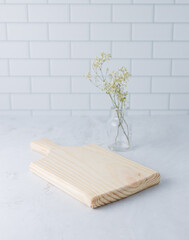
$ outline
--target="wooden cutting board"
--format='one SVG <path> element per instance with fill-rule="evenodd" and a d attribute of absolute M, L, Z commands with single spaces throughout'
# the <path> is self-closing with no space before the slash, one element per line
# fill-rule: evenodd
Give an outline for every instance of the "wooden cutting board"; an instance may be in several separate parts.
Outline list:
<path fill-rule="evenodd" d="M 31 148 L 36 151 L 45 155 L 45 157 L 37 161 L 31 163 L 30 167 L 31 171 L 35 173 L 52 184 L 56 186 L 82 202 L 92 208 L 95 208 L 121 199 L 157 184 L 160 182 L 160 174 L 153 170 L 143 166 L 120 155 L 94 144 L 82 146 L 59 146 L 47 139 L 42 139 L 31 142 Z"/>

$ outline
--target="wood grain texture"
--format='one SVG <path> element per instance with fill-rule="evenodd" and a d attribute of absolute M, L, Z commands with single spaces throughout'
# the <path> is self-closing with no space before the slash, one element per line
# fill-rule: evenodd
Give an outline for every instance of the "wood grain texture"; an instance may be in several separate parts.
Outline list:
<path fill-rule="evenodd" d="M 90 207 L 95 208 L 118 200 L 129 196 L 133 194 L 157 184 L 160 182 L 160 174 L 153 170 L 143 166 L 120 155 L 94 144 L 82 146 L 59 146 L 47 139 L 42 139 L 31 142 L 31 148 L 36 151 L 46 156 L 45 157 L 37 161 L 31 163 L 30 166 L 31 171 L 35 173 L 41 177 Z"/>

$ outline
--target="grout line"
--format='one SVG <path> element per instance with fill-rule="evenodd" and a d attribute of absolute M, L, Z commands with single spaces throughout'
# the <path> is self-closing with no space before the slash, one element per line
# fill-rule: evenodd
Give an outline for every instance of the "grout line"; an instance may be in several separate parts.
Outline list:
<path fill-rule="evenodd" d="M 110 16 L 111 19 L 110 19 L 111 24 L 113 23 L 113 4 L 110 5 L 110 8 L 111 8 L 111 15 Z M 113 44 L 112 43 L 113 41 L 110 39 L 110 54 L 111 54 L 111 57 L 113 55 L 113 46 L 112 46 Z M 91 106 L 91 105 L 90 105 Z M 91 107 L 90 107 L 91 108 Z"/>
<path fill-rule="evenodd" d="M 50 76 L 48 75 L 10 75 L 10 77 L 31 77 L 29 76 L 34 77 L 41 77 L 45 78 Z M 149 78 L 151 76 L 149 75 L 132 75 L 132 77 L 141 78 L 147 78 L 145 77 Z M 188 78 L 188 75 L 181 75 L 183 76 L 177 75 L 172 75 L 171 77 L 179 78 Z M 153 77 L 164 78 L 170 77 L 170 76 L 171 75 L 153 75 Z M 71 76 L 69 75 L 58 75 L 54 74 L 56 75 L 52 75 L 49 77 L 60 77 L 58 78 L 67 77 Z M 71 77 L 83 77 L 83 75 L 74 75 Z M 8 75 L 1 75 L 1 77 L 8 77 Z M 132 62 L 132 59 L 131 60 Z"/>
<path fill-rule="evenodd" d="M 171 94 L 169 92 L 168 97 L 168 110 L 170 110 L 170 96 Z"/>
<path fill-rule="evenodd" d="M 47 76 L 51 77 L 52 76 L 51 69 L 51 59 L 48 59 L 48 70 L 49 74 Z M 42 77 L 42 76 L 41 75 L 41 77 Z"/>
<path fill-rule="evenodd" d="M 52 109 L 51 95 L 51 93 L 48 94 L 49 107 L 49 111 L 53 110 Z M 47 110 L 48 112 L 48 109 Z"/>
<path fill-rule="evenodd" d="M 73 58 L 72 57 L 72 47 L 71 49 L 72 42 L 73 41 L 69 40 L 69 59 Z M 69 11 L 68 17 L 68 21 L 70 25 L 71 19 L 71 8 L 69 4 L 68 9 L 68 13 Z"/>
<path fill-rule="evenodd" d="M 171 35 L 172 33 L 171 39 L 173 43 L 174 33 L 174 25 L 172 22 L 171 26 L 172 24 L 172 28 Z M 170 65 L 170 76 L 172 76 L 172 71 L 173 69 L 172 67 L 173 63 L 172 65 L 173 61 L 171 58 Z"/>
<path fill-rule="evenodd" d="M 49 28 L 49 24 L 48 22 L 46 26 L 47 30 L 47 39 L 49 42 L 50 38 Z M 45 42 L 46 42 L 46 41 L 45 40 Z"/>
<path fill-rule="evenodd" d="M 49 25 L 47 22 L 47 41 L 44 42 L 49 42 L 50 36 L 49 29 Z M 51 74 L 51 68 L 50 59 L 48 59 L 48 65 L 49 77 Z"/>
<path fill-rule="evenodd" d="M 12 109 L 12 96 L 10 92 L 8 93 L 9 103 L 9 107 L 11 111 Z M 5 34 L 6 40 L 5 43 L 8 39 L 8 34 L 7 23 L 5 23 Z M 8 76 L 10 76 L 10 61 L 11 60 L 7 59 L 7 64 L 8 72 Z"/>
<path fill-rule="evenodd" d="M 29 94 L 33 94 L 33 88 L 32 83 L 32 79 L 33 78 L 29 77 Z"/>
<path fill-rule="evenodd" d="M 48 72 L 48 76 L 51 76 L 51 59 L 45 59 L 47 60 Z M 33 60 L 32 58 L 31 60 Z"/>
<path fill-rule="evenodd" d="M 71 76 L 69 77 L 70 83 L 70 88 L 69 93 L 73 94 L 74 93 L 73 90 L 73 86 L 72 88 L 73 82 L 72 81 L 72 77 Z"/>
<path fill-rule="evenodd" d="M 113 5 L 111 3 L 111 21 L 109 22 L 113 23 Z"/>
<path fill-rule="evenodd" d="M 29 94 L 33 94 L 32 91 L 32 79 L 33 78 L 29 77 Z M 30 115 L 32 118 L 33 114 L 33 111 L 31 109 L 30 111 Z"/>
<path fill-rule="evenodd" d="M 62 5 L 68 5 L 68 3 L 67 2 L 57 3 L 51 3 L 47 1 L 48 2 L 41 3 L 16 3 L 17 6 L 18 5 L 36 5 L 38 6 L 42 5 L 42 6 L 47 4 L 48 3 L 49 3 L 49 5 L 59 6 Z M 174 2 L 172 3 L 140 3 L 134 3 L 134 5 L 139 6 L 150 6 L 154 5 L 161 6 L 173 6 L 174 4 L 175 0 L 173 0 Z M 91 2 L 91 0 L 89 0 L 89 3 L 76 3 L 78 2 L 69 3 L 69 4 L 77 6 L 89 6 Z M 91 4 L 95 6 L 108 6 L 111 4 L 109 3 L 95 3 L 95 2 Z M 130 1 L 132 2 L 124 3 L 113 3 L 119 6 L 127 6 L 132 4 L 133 2 L 133 0 Z M 188 3 L 179 3 L 178 6 L 188 6 Z M 16 4 L 14 3 L 6 3 L 7 5 L 11 5 Z M 0 5 L 4 5 L 5 1 L 4 3 L 0 3 Z"/>
<path fill-rule="evenodd" d="M 68 8 L 68 18 L 67 20 L 70 24 L 71 20 L 71 5 L 69 3 Z"/>
<path fill-rule="evenodd" d="M 31 45 L 29 40 L 28 42 L 28 51 L 29 59 L 31 59 Z"/>
<path fill-rule="evenodd" d="M 89 58 L 85 57 L 79 57 L 81 58 L 75 57 L 70 59 L 69 57 L 55 58 L 45 58 L 41 57 L 37 58 L 36 57 L 28 59 L 27 57 L 13 58 L 15 57 L 9 58 L 7 58 L 3 57 L 5 58 L 0 58 L 2 60 L 11 60 L 15 61 L 24 60 L 38 60 L 45 61 L 49 60 L 56 61 L 63 61 L 68 60 L 79 61 L 84 62 L 89 61 L 94 59 L 93 57 Z M 145 57 L 147 58 L 141 57 L 132 57 L 132 59 L 132 60 L 137 61 L 154 61 L 158 60 L 164 61 L 177 60 L 181 60 L 188 61 L 189 59 L 187 58 L 169 58 L 157 57 L 157 58 Z M 130 60 L 131 58 L 131 57 L 127 57 L 129 58 L 114 58 L 111 60 Z M 110 41 L 106 43 L 110 44 Z"/>
<path fill-rule="evenodd" d="M 10 92 L 8 96 L 9 96 L 9 102 L 10 110 L 12 110 L 12 96 Z"/>
<path fill-rule="evenodd" d="M 151 45 L 151 58 L 154 59 L 154 42 L 152 40 Z"/>
<path fill-rule="evenodd" d="M 26 14 L 27 22 L 29 22 L 29 12 L 28 5 L 24 5 L 26 6 Z"/>
<path fill-rule="evenodd" d="M 129 109 L 130 112 L 134 111 L 134 112 L 136 111 L 141 112 L 145 111 L 145 112 L 149 111 L 153 111 L 168 112 L 172 112 L 177 111 L 179 112 L 184 111 L 188 113 L 188 109 L 170 109 L 170 111 L 167 109 Z M 10 111 L 10 109 L 0 109 L 0 113 L 2 112 L 14 112 L 21 111 L 28 112 L 33 111 L 37 112 L 41 111 L 39 112 L 45 112 L 49 110 L 47 109 L 29 109 L 31 110 L 25 109 L 19 109 L 15 108 L 17 109 L 13 109 Z M 109 108 L 101 109 L 97 109 L 95 108 L 90 110 L 88 109 L 84 109 L 80 108 L 82 109 L 73 109 L 73 111 L 81 111 L 85 112 L 90 111 L 96 111 L 100 112 L 107 111 L 109 112 Z M 51 112 L 58 112 L 62 111 L 66 112 L 70 112 L 71 111 L 65 108 L 58 109 L 54 108 L 56 109 L 53 108 Z"/>
<path fill-rule="evenodd" d="M 8 76 L 12 75 L 10 73 L 10 62 L 11 61 L 7 60 L 8 72 Z"/>
<path fill-rule="evenodd" d="M 92 110 L 91 101 L 91 93 L 89 93 L 89 110 Z"/>
<path fill-rule="evenodd" d="M 5 35 L 6 39 L 3 41 L 2 39 L 1 42 L 7 42 L 8 40 L 8 28 L 7 23 L 3 23 L 5 24 Z"/>
<path fill-rule="evenodd" d="M 90 93 L 92 95 L 105 95 L 105 92 L 91 92 L 93 91 L 87 92 L 77 91 L 55 92 L 42 92 L 44 91 L 36 92 L 33 91 L 31 92 L 25 91 L 27 92 L 22 92 L 16 91 L 18 92 L 1 92 L 1 94 L 8 94 L 10 93 L 14 95 L 47 95 L 51 93 L 53 95 L 86 95 Z M 152 91 L 154 92 L 144 91 L 140 91 L 136 92 L 130 91 L 130 94 L 135 95 L 147 95 L 151 94 L 156 95 L 164 95 L 171 94 L 178 95 L 182 95 L 184 94 L 189 95 L 189 93 L 188 91 L 178 92 L 171 91 L 167 92 L 158 92 Z"/>
<path fill-rule="evenodd" d="M 164 21 L 166 22 L 158 21 L 154 21 L 156 22 L 150 21 L 116 21 L 110 22 L 112 21 L 70 21 L 71 26 L 72 25 L 85 25 L 90 23 L 95 24 L 105 24 L 109 25 L 113 23 L 120 24 L 132 24 L 130 23 L 137 24 L 142 24 L 140 25 L 147 24 L 154 24 L 161 25 L 174 23 L 177 24 L 188 24 L 188 21 Z M 17 21 L 10 21 L 6 22 L 10 25 L 15 24 L 21 25 L 36 24 L 40 24 L 44 25 L 48 23 L 50 24 L 63 25 L 69 24 L 69 23 L 66 19 L 66 21 L 58 21 L 60 22 L 52 21 L 47 22 L 41 21 L 28 21 L 30 22 L 25 21 L 21 22 Z M 189 4 L 188 5 L 189 7 Z"/>
<path fill-rule="evenodd" d="M 76 43 L 78 42 L 85 43 L 89 42 L 89 40 L 62 40 L 49 40 L 50 39 L 41 40 L 34 40 L 27 39 L 23 40 L 0 40 L 0 42 L 6 42 L 10 43 L 19 42 L 24 42 L 28 41 L 36 43 L 37 42 L 44 43 L 42 42 L 47 42 L 47 41 L 48 40 L 48 42 L 70 42 L 70 41 Z M 123 40 L 112 40 L 114 42 L 127 42 L 125 43 L 130 42 L 139 43 L 143 42 L 146 43 L 151 43 L 152 41 L 156 42 L 167 43 L 172 43 L 173 41 L 173 40 L 142 40 L 136 40 L 132 39 L 132 41 L 127 39 Z M 103 43 L 109 42 L 110 40 L 91 40 L 92 42 Z M 174 40 L 174 44 L 175 43 L 188 43 L 188 40 Z M 131 29 L 130 32 L 131 34 Z"/>
<path fill-rule="evenodd" d="M 112 41 L 110 41 L 110 53 L 112 57 L 113 53 L 113 49 L 112 44 L 113 46 Z"/>
<path fill-rule="evenodd" d="M 72 58 L 72 43 L 73 42 L 69 41 L 69 58 L 67 60 L 73 59 Z"/>
<path fill-rule="evenodd" d="M 5 43 L 8 39 L 8 32 L 7 23 L 5 23 L 5 34 L 6 40 Z M 8 72 L 8 76 L 12 75 L 10 73 L 10 61 L 11 60 L 7 59 L 7 64 Z M 12 108 L 11 95 L 10 93 L 9 98 L 10 104 L 10 108 Z"/>
<path fill-rule="evenodd" d="M 88 28 L 89 34 L 88 39 L 89 37 L 89 41 L 91 41 L 91 24 L 89 22 Z"/>
<path fill-rule="evenodd" d="M 171 24 L 172 26 L 172 28 L 171 35 L 172 33 L 171 40 L 172 41 L 176 42 L 174 40 L 174 24 L 175 23 Z M 181 42 L 182 42 L 182 41 L 181 40 Z"/>
<path fill-rule="evenodd" d="M 155 5 L 153 5 L 153 24 L 155 21 Z"/>
<path fill-rule="evenodd" d="M 12 110 L 12 95 L 13 94 L 9 93 L 9 102 L 10 110 Z"/>
<path fill-rule="evenodd" d="M 154 94 L 152 91 L 152 77 L 150 77 L 150 94 Z"/>

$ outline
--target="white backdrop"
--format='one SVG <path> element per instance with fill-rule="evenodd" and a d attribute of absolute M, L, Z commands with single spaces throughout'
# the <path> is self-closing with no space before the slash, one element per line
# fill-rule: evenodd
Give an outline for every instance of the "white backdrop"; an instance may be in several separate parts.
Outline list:
<path fill-rule="evenodd" d="M 0 0 L 0 114 L 41 115 L 49 115 L 106 114 L 110 106 L 107 96 L 99 92 L 83 77 L 90 69 L 92 59 L 102 51 L 111 52 L 113 59 L 111 66 L 113 68 L 125 65 L 132 74 L 129 87 L 131 108 L 130 114 L 189 114 L 189 0 L 183 0 L 79 0 Z"/>

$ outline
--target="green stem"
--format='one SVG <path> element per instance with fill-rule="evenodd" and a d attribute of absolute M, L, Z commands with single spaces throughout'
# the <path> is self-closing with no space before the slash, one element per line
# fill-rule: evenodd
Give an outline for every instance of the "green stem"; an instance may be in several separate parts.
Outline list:
<path fill-rule="evenodd" d="M 117 134 L 115 138 L 115 144 L 116 144 L 119 133 L 119 129 L 120 125 L 119 123 L 117 130 Z"/>
<path fill-rule="evenodd" d="M 121 126 L 124 133 L 126 137 L 128 142 L 128 146 L 130 147 L 130 143 L 129 136 L 127 135 L 123 126 L 121 122 Z M 124 122 L 125 122 L 127 127 L 128 133 L 129 135 L 129 132 L 128 125 L 124 119 L 123 117 Z"/>
<path fill-rule="evenodd" d="M 119 124 L 121 127 L 125 136 L 126 136 L 128 143 L 129 148 L 130 146 L 130 142 L 129 137 L 126 133 L 122 123 L 123 119 L 125 123 L 126 122 L 123 117 L 122 115 L 120 118 L 118 111 L 117 112 L 116 110 L 119 121 Z M 128 127 L 128 126 L 126 123 L 127 127 Z M 119 126 L 118 125 L 118 127 L 119 127 Z M 129 133 L 129 132 L 128 131 L 128 133 Z"/>
<path fill-rule="evenodd" d="M 111 95 L 110 93 L 109 95 L 112 101 L 114 106 L 117 110 L 116 111 L 119 122 L 118 127 L 119 130 L 120 125 L 122 129 L 125 136 L 126 136 L 128 143 L 129 148 L 130 146 L 130 142 L 129 137 L 126 133 L 122 123 L 122 121 L 124 121 L 126 125 L 128 133 L 129 133 L 129 130 L 128 125 L 124 118 L 122 114 L 123 106 L 121 103 L 121 111 L 120 111 L 121 113 L 119 114 L 119 109 L 115 102 L 114 101 Z M 119 131 L 117 131 L 117 135 L 115 139 L 115 143 L 117 140 L 117 139 Z"/>
<path fill-rule="evenodd" d="M 115 140 L 115 144 L 116 143 L 119 133 L 119 128 L 121 127 L 123 132 L 127 139 L 129 147 L 130 147 L 130 142 L 129 137 L 126 133 L 122 123 L 123 123 L 124 120 L 125 126 L 126 124 L 128 135 L 129 133 L 129 128 L 127 122 L 126 122 L 122 113 L 123 109 L 123 105 L 122 101 L 121 104 L 117 99 L 117 104 L 116 101 L 116 97 L 114 92 L 114 98 L 109 92 L 108 96 L 109 95 L 114 107 L 115 107 L 117 115 L 119 122 L 118 126 L 117 133 Z M 105 78 L 101 67 L 99 68 L 101 75 L 101 76 L 99 75 L 97 71 L 93 68 L 93 70 L 95 73 L 97 78 L 103 81 L 104 83 L 106 79 Z M 98 88 L 100 87 L 98 86 L 97 86 Z M 120 115 L 119 113 L 120 110 Z"/>

